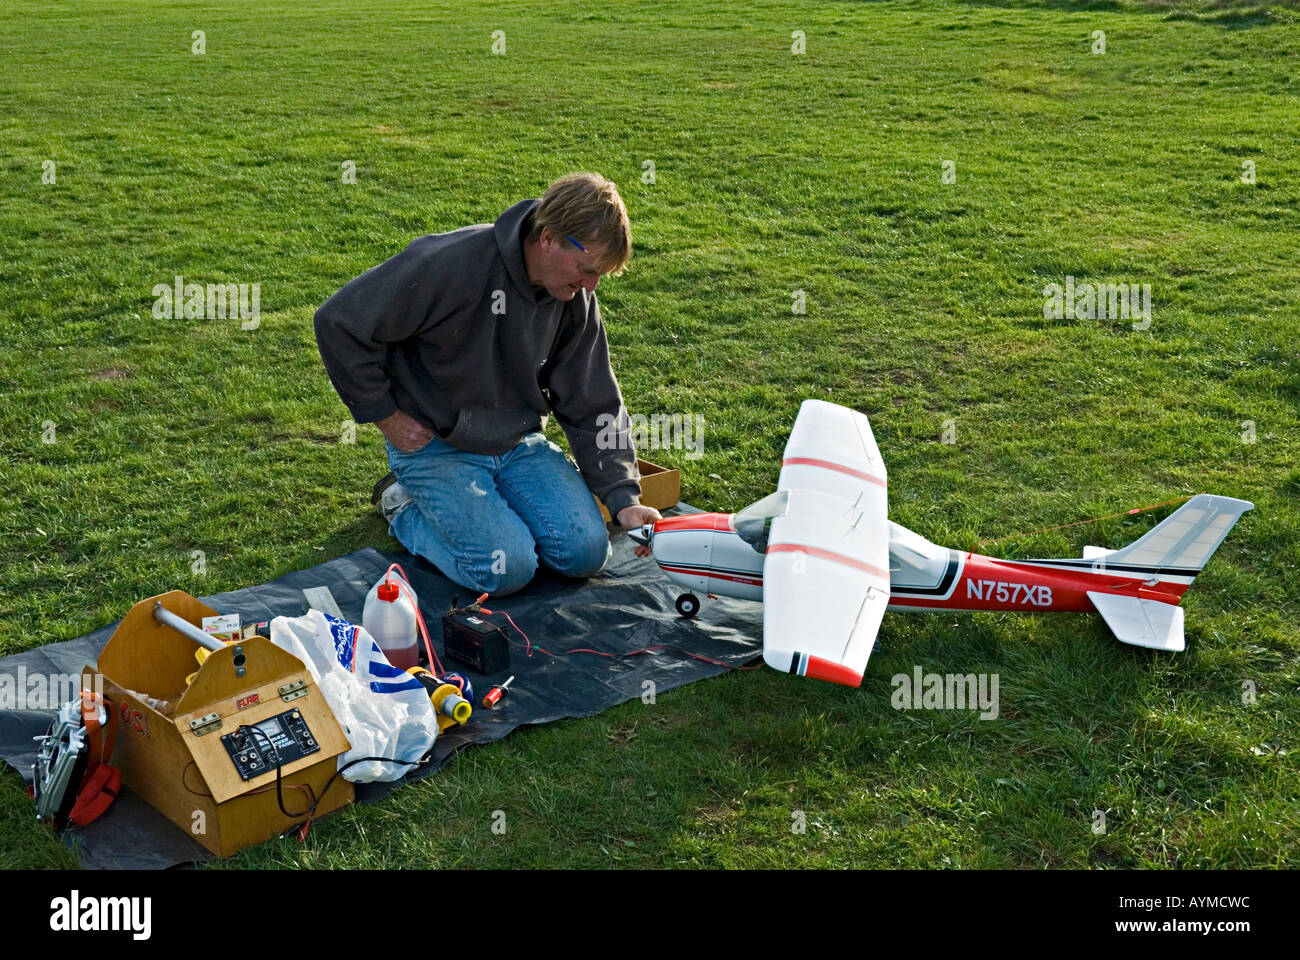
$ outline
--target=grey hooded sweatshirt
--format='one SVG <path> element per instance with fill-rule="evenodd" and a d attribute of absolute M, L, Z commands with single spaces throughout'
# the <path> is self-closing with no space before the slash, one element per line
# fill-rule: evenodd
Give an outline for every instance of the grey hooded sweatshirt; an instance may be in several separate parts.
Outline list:
<path fill-rule="evenodd" d="M 529 282 L 522 249 L 538 198 L 517 202 L 495 222 L 417 238 L 405 250 L 346 284 L 314 314 L 318 348 L 332 383 L 357 423 L 380 421 L 400 409 L 426 425 L 450 445 L 472 453 L 500 455 L 514 447 L 525 433 L 542 429 L 552 410 L 566 435 L 585 481 L 612 514 L 639 502 L 640 489 L 635 452 L 628 439 L 628 418 L 610 362 L 607 342 L 595 294 L 581 288 L 571 301 L 561 302 Z"/>

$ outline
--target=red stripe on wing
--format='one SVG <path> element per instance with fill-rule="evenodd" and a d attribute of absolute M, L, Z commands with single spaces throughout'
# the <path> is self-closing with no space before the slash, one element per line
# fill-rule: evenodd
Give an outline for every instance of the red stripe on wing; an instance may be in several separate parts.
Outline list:
<path fill-rule="evenodd" d="M 889 573 L 875 566 L 848 556 L 820 548 L 805 545 L 786 543 L 770 545 L 766 553 L 770 554 L 786 552 L 793 553 L 801 552 L 814 557 L 847 566 L 881 578 L 889 582 Z"/>
<path fill-rule="evenodd" d="M 796 465 L 820 468 L 842 473 L 885 487 L 885 481 L 875 475 L 840 464 L 829 461 L 814 458 L 798 457 L 791 457 L 783 460 L 783 466 L 792 466 Z"/>

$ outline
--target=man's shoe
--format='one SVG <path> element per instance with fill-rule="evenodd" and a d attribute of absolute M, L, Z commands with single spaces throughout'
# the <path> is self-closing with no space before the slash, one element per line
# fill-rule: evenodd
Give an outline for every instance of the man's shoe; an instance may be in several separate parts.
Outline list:
<path fill-rule="evenodd" d="M 372 505 L 377 505 L 382 494 L 391 486 L 398 481 L 394 473 L 390 471 L 373 486 L 371 500 Z"/>
<path fill-rule="evenodd" d="M 391 471 L 373 487 L 371 502 L 376 506 L 381 517 L 390 522 L 400 511 L 413 502 L 413 498 Z"/>

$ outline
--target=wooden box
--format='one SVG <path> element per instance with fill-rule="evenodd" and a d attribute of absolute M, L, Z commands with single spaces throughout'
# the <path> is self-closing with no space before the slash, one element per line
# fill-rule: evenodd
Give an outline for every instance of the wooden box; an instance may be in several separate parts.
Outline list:
<path fill-rule="evenodd" d="M 639 458 L 637 462 L 642 489 L 641 504 L 663 511 L 674 506 L 680 501 L 680 474 L 678 470 L 666 468 Z M 612 521 L 608 511 L 597 499 L 602 516 L 607 523 Z"/>
<path fill-rule="evenodd" d="M 321 794 L 337 768 L 337 759 L 350 745 L 305 664 L 264 637 L 255 636 L 210 654 L 187 689 L 184 678 L 195 671 L 197 643 L 153 618 L 155 602 L 197 626 L 203 617 L 219 613 L 181 590 L 136 603 L 121 622 L 89 672 L 103 674 L 103 691 L 120 717 L 112 763 L 122 769 L 123 783 L 219 857 L 226 857 L 301 823 L 317 797 L 313 819 L 348 804 L 354 797 L 352 784 L 341 776 L 335 778 L 326 797 Z M 281 767 L 284 808 L 296 816 L 285 816 L 277 800 L 275 768 L 245 781 L 221 738 L 242 726 L 251 726 L 295 710 L 320 748 Z M 161 712 L 148 703 L 148 698 L 171 703 L 170 713 Z"/>

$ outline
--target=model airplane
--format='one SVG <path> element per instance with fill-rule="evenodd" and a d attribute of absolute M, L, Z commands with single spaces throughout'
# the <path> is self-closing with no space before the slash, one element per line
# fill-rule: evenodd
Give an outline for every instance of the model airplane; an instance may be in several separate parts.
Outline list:
<path fill-rule="evenodd" d="M 1254 507 L 1247 501 L 1203 494 L 1194 497 L 1132 544 L 1116 551 L 1085 546 L 1083 558 L 1007 560 L 941 547 L 887 519 L 886 471 L 866 415 L 828 402 L 809 399 L 802 404 L 784 454 L 777 492 L 734 514 L 706 513 L 665 518 L 629 533 L 636 542 L 650 545 L 657 564 L 675 582 L 711 597 L 719 595 L 764 601 L 764 660 L 775 669 L 858 687 L 885 611 L 1004 610 L 1031 612 L 1098 612 L 1121 642 L 1166 651 L 1184 650 L 1182 595 L 1242 514 Z M 700 600 L 689 591 L 676 598 L 677 611 L 687 619 L 699 612 Z"/>

